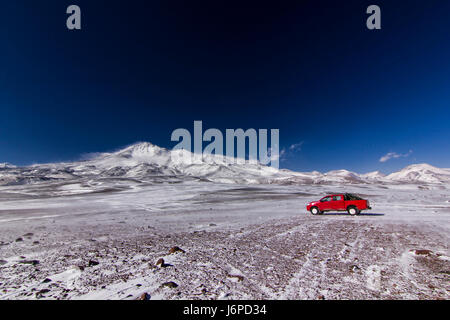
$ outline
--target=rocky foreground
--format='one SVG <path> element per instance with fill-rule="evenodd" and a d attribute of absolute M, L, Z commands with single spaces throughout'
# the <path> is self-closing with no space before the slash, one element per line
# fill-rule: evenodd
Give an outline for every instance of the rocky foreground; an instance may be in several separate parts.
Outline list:
<path fill-rule="evenodd" d="M 104 228 L 88 226 L 69 229 L 55 221 L 48 227 L 43 227 L 1 243 L 1 253 L 10 259 L 0 261 L 0 299 L 265 299 L 448 299 L 450 295 L 450 267 L 447 244 L 437 233 L 397 224 L 375 224 L 372 216 L 355 219 L 344 216 L 303 216 L 256 224 L 240 229 L 224 231 L 212 224 L 202 231 L 168 233 L 145 226 L 137 228 L 122 221 Z"/>

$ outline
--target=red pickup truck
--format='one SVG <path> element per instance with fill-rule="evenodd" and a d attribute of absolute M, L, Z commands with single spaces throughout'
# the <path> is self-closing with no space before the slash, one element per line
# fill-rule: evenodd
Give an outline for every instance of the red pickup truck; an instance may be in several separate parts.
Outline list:
<path fill-rule="evenodd" d="M 348 193 L 343 194 L 338 194 L 325 196 L 321 200 L 309 203 L 307 206 L 307 210 L 311 212 L 313 215 L 322 214 L 327 211 L 347 211 L 351 215 L 358 215 L 362 210 L 366 210 L 371 209 L 370 205 L 368 200 L 364 200 L 356 195 Z"/>

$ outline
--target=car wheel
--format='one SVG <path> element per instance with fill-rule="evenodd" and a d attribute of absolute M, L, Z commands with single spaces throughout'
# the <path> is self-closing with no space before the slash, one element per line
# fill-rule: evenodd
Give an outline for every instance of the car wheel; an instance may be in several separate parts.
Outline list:
<path fill-rule="evenodd" d="M 310 211 L 311 211 L 311 214 L 316 215 L 320 214 L 320 210 L 316 207 L 312 207 Z"/>
<path fill-rule="evenodd" d="M 348 213 L 353 216 L 354 216 L 358 214 L 358 209 L 356 208 L 357 207 L 351 206 L 347 208 Z"/>

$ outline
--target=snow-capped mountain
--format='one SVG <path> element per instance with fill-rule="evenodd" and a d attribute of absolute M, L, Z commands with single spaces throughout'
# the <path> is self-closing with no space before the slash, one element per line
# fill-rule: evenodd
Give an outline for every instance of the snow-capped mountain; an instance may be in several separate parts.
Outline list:
<path fill-rule="evenodd" d="M 8 163 L 0 163 L 0 170 L 3 169 L 8 169 L 16 167 Z"/>
<path fill-rule="evenodd" d="M 399 171 L 386 176 L 387 180 L 403 182 L 410 182 L 433 183 L 446 183 L 450 182 L 450 169 L 445 169 L 437 168 L 428 164 L 414 164 L 416 165 L 411 165 Z"/>
<path fill-rule="evenodd" d="M 377 181 L 385 179 L 386 175 L 378 171 L 375 171 L 360 175 L 362 179 L 369 180 Z"/>
<path fill-rule="evenodd" d="M 361 176 L 356 173 L 345 170 L 335 170 L 328 172 L 321 176 L 318 180 L 318 182 L 325 183 L 336 183 L 341 184 L 339 183 L 348 184 L 361 183 L 366 182 L 361 177 Z"/>
<path fill-rule="evenodd" d="M 173 182 L 191 179 L 224 183 L 265 184 L 271 183 L 284 184 L 353 184 L 376 183 L 450 183 L 450 170 L 437 168 L 426 164 L 412 165 L 387 176 L 377 171 L 365 174 L 359 174 L 345 170 L 335 170 L 323 174 L 319 172 L 296 172 L 284 169 L 277 169 L 263 165 L 257 162 L 237 162 L 235 158 L 211 155 L 205 157 L 182 150 L 168 150 L 149 143 L 145 142 L 132 145 L 116 152 L 99 154 L 90 160 L 66 163 L 58 163 L 35 165 L 24 167 L 17 167 L 7 164 L 0 165 L 0 185 L 28 184 L 33 183 L 59 181 L 101 181 L 105 179 L 125 179 L 137 182 Z"/>

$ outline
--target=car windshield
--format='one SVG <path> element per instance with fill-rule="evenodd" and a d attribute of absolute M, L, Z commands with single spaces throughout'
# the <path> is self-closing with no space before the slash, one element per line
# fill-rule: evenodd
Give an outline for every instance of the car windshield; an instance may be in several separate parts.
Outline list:
<path fill-rule="evenodd" d="M 326 197 L 322 199 L 321 202 L 326 202 L 331 201 L 332 198 L 330 197 Z"/>

